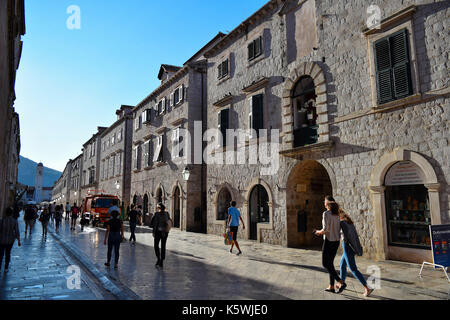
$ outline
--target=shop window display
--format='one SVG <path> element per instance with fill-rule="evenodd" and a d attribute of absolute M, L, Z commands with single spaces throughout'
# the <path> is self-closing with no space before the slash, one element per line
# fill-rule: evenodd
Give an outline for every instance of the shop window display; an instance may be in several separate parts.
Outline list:
<path fill-rule="evenodd" d="M 420 169 L 413 163 L 409 161 L 403 161 L 396 164 L 389 169 L 385 179 L 386 190 L 385 190 L 388 239 L 389 245 L 407 247 L 429 249 L 430 243 L 429 226 L 431 222 L 428 191 L 423 184 L 423 175 Z"/>

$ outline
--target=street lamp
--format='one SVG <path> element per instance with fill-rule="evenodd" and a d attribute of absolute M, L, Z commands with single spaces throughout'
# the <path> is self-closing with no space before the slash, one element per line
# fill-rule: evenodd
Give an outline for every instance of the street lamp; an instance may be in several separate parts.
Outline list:
<path fill-rule="evenodd" d="M 182 173 L 183 177 L 185 181 L 188 181 L 191 173 L 189 169 L 187 168 L 189 167 L 185 167 L 185 168 Z"/>

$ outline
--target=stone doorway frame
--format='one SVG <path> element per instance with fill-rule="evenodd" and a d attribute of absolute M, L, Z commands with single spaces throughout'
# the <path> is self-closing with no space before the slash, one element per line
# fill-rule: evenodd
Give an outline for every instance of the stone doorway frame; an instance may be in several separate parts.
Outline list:
<path fill-rule="evenodd" d="M 400 161 L 404 161 L 408 160 L 413 162 L 420 167 L 424 174 L 425 178 L 424 186 L 428 189 L 428 195 L 430 203 L 430 208 L 431 224 L 438 225 L 442 223 L 441 220 L 439 196 L 440 183 L 439 183 L 434 169 L 427 159 L 421 155 L 413 151 L 408 150 L 405 148 L 396 148 L 391 152 L 383 155 L 373 169 L 370 177 L 369 188 L 372 204 L 375 214 L 375 230 L 374 235 L 377 249 L 374 257 L 379 260 L 388 260 L 392 255 L 388 244 L 385 199 L 385 190 L 384 181 L 386 174 L 393 164 Z M 423 249 L 415 249 L 396 247 L 394 250 L 406 255 L 419 256 L 421 255 L 428 256 Z"/>
<path fill-rule="evenodd" d="M 243 219 L 246 223 L 246 227 L 245 232 L 246 239 L 250 239 L 250 217 L 249 206 L 250 196 L 253 189 L 256 185 L 262 185 L 265 189 L 268 195 L 269 200 L 268 204 L 269 208 L 269 223 L 257 223 L 257 242 L 261 242 L 261 229 L 270 230 L 274 230 L 274 214 L 273 216 L 274 199 L 272 190 L 269 185 L 269 184 L 260 178 L 254 178 L 246 189 L 244 197 L 243 210 Z"/>
<path fill-rule="evenodd" d="M 175 207 L 175 191 L 178 186 L 179 189 L 180 215 L 179 230 L 186 230 L 186 218 L 184 212 L 184 200 L 186 200 L 185 193 L 183 189 L 181 184 L 177 181 L 173 184 L 171 191 L 172 190 L 170 197 L 170 202 L 172 215 L 172 219 L 174 219 Z"/>
<path fill-rule="evenodd" d="M 303 62 L 290 72 L 289 77 L 286 78 L 282 95 L 282 130 L 281 135 L 282 141 L 281 150 L 288 150 L 293 148 L 294 136 L 294 122 L 293 107 L 292 92 L 300 78 L 304 76 L 310 76 L 314 82 L 316 98 L 316 106 L 318 117 L 317 123 L 319 127 L 318 131 L 319 137 L 317 144 L 330 141 L 329 132 L 328 105 L 326 79 L 323 71 L 317 62 Z"/>

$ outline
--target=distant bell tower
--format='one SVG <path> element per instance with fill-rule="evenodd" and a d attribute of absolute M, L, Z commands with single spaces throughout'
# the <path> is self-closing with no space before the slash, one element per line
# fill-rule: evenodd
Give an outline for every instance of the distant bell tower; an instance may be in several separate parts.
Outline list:
<path fill-rule="evenodd" d="M 42 200 L 43 175 L 43 170 L 44 168 L 42 163 L 39 163 L 37 166 L 36 170 L 35 183 L 35 201 L 39 204 Z"/>

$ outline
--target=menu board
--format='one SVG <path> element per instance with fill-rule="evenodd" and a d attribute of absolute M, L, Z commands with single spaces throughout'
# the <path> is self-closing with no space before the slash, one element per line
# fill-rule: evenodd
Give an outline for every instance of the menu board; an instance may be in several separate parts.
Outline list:
<path fill-rule="evenodd" d="M 445 225 L 430 225 L 430 233 L 431 239 L 434 264 L 441 265 L 445 267 L 450 267 L 450 245 L 449 247 L 450 239 L 450 225 L 449 224 Z"/>
<path fill-rule="evenodd" d="M 425 178 L 424 180 L 424 175 L 420 167 L 415 164 L 414 162 L 410 161 L 400 161 L 393 165 L 388 171 L 386 175 L 385 182 L 385 186 L 406 185 L 411 185 L 424 184 Z"/>

